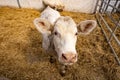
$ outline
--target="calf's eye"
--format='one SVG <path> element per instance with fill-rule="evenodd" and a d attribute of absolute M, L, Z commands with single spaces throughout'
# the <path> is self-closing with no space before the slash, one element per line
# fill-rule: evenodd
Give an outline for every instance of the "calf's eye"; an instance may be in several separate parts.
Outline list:
<path fill-rule="evenodd" d="M 76 32 L 75 35 L 78 35 L 78 32 Z"/>
<path fill-rule="evenodd" d="M 56 32 L 53 33 L 56 35 L 58 35 L 58 33 Z"/>

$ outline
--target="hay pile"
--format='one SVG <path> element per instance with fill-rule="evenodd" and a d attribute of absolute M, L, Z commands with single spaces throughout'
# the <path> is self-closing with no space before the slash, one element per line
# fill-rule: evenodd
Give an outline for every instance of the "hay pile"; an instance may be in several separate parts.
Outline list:
<path fill-rule="evenodd" d="M 120 68 L 116 63 L 113 56 L 112 55 L 109 47 L 106 41 L 100 28 L 101 27 L 97 27 L 90 35 L 84 36 L 80 35 L 78 38 L 77 45 L 77 50 L 79 55 L 78 62 L 69 68 L 67 75 L 63 77 L 59 74 L 58 63 L 58 62 L 51 64 L 49 61 L 49 57 L 44 51 L 41 47 L 41 39 L 42 41 L 41 35 L 35 28 L 33 24 L 33 21 L 35 18 L 40 16 L 40 12 L 36 10 L 28 9 L 20 9 L 4 7 L 1 7 L 0 10 L 0 77 L 4 77 L 9 79 L 12 80 L 120 80 Z M 76 23 L 78 23 L 83 20 L 90 19 L 94 19 L 94 15 L 85 14 L 81 13 L 61 12 L 61 15 L 65 15 L 70 16 L 74 19 Z"/>

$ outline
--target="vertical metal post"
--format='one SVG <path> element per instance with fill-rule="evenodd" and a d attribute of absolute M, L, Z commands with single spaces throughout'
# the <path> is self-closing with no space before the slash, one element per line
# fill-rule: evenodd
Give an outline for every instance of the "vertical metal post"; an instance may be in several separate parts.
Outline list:
<path fill-rule="evenodd" d="M 99 10 L 100 14 L 102 11 L 101 11 L 103 4 L 104 0 L 102 0 L 101 3 Z"/>
<path fill-rule="evenodd" d="M 94 13 L 96 13 L 99 0 L 97 0 L 96 3 L 94 11 Z"/>
<path fill-rule="evenodd" d="M 116 6 L 118 2 L 118 1 L 119 0 L 116 0 L 115 4 L 113 5 Z M 113 7 L 112 12 L 114 12 L 114 8 Z"/>
<path fill-rule="evenodd" d="M 102 12 L 103 14 L 106 6 L 105 2 L 108 0 L 104 0 L 103 3 L 102 10 Z"/>
<path fill-rule="evenodd" d="M 105 13 L 108 8 L 108 4 L 110 3 L 110 0 L 108 0 L 108 3 L 104 11 Z"/>
<path fill-rule="evenodd" d="M 113 0 L 102 0 L 99 10 L 99 12 L 95 15 L 97 16 L 95 16 L 98 22 L 98 23 L 100 26 L 102 30 L 109 45 L 112 51 L 113 55 L 114 56 L 116 61 L 118 64 L 119 66 L 120 64 L 120 60 L 114 47 L 111 42 L 112 41 L 112 37 L 116 42 L 115 44 L 119 46 L 118 48 L 120 48 L 120 42 L 115 34 L 115 32 L 119 27 L 120 29 L 120 17 L 118 13 L 118 16 L 119 20 L 116 20 L 112 14 L 112 13 L 116 11 L 117 12 L 119 13 L 120 12 L 120 8 L 115 5 L 119 4 L 117 3 L 120 2 L 119 0 L 114 0 L 115 2 L 115 4 L 111 4 L 111 1 Z M 112 25 L 109 25 L 107 21 L 106 20 L 107 17 L 110 21 L 112 21 L 112 24 L 116 25 L 113 27 L 115 27 L 114 30 L 111 29 Z M 113 8 L 112 9 L 111 12 L 107 12 L 109 7 Z M 106 31 L 106 29 L 108 30 L 110 34 L 110 38 L 107 34 Z M 101 14 L 104 14 L 106 17 L 105 17 Z M 104 26 L 100 25 L 102 24 L 106 25 Z M 105 26 L 106 28 L 105 30 Z"/>
<path fill-rule="evenodd" d="M 18 6 L 20 9 L 21 7 L 20 2 L 21 1 L 17 0 Z"/>

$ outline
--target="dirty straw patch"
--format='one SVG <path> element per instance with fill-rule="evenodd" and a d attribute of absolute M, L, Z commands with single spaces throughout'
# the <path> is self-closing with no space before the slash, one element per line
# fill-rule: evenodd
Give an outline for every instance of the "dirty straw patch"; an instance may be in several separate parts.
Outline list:
<path fill-rule="evenodd" d="M 0 79 L 8 80 L 120 80 L 120 67 L 118 67 L 111 53 L 111 51 L 108 45 L 107 44 L 102 32 L 101 31 L 100 27 L 96 26 L 98 27 L 89 35 L 85 36 L 82 35 L 78 36 L 77 45 L 77 49 L 79 56 L 78 62 L 75 64 L 69 67 L 66 76 L 62 77 L 59 73 L 59 63 L 57 62 L 51 64 L 49 61 L 49 57 L 44 51 L 41 47 L 41 43 L 42 38 L 40 33 L 36 30 L 33 24 L 33 21 L 35 18 L 40 16 L 40 12 L 36 10 L 28 9 L 18 9 L 5 7 L 1 7 L 0 10 Z M 94 15 L 80 13 L 62 12 L 61 11 L 61 15 L 65 15 L 70 16 L 74 19 L 76 23 L 78 23 L 83 20 L 90 19 L 94 19 Z"/>

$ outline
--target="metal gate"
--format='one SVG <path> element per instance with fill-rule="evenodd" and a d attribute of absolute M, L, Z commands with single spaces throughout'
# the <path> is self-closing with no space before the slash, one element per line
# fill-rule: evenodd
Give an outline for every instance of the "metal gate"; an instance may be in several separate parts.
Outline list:
<path fill-rule="evenodd" d="M 96 6 L 95 9 L 96 14 L 95 16 L 97 20 L 97 21 L 101 28 L 110 47 L 115 58 L 119 65 L 120 65 L 120 57 L 118 57 L 118 53 L 120 56 L 120 35 L 117 33 L 120 33 L 120 0 L 97 0 Z M 117 45 L 117 48 L 115 49 L 114 45 Z"/>

